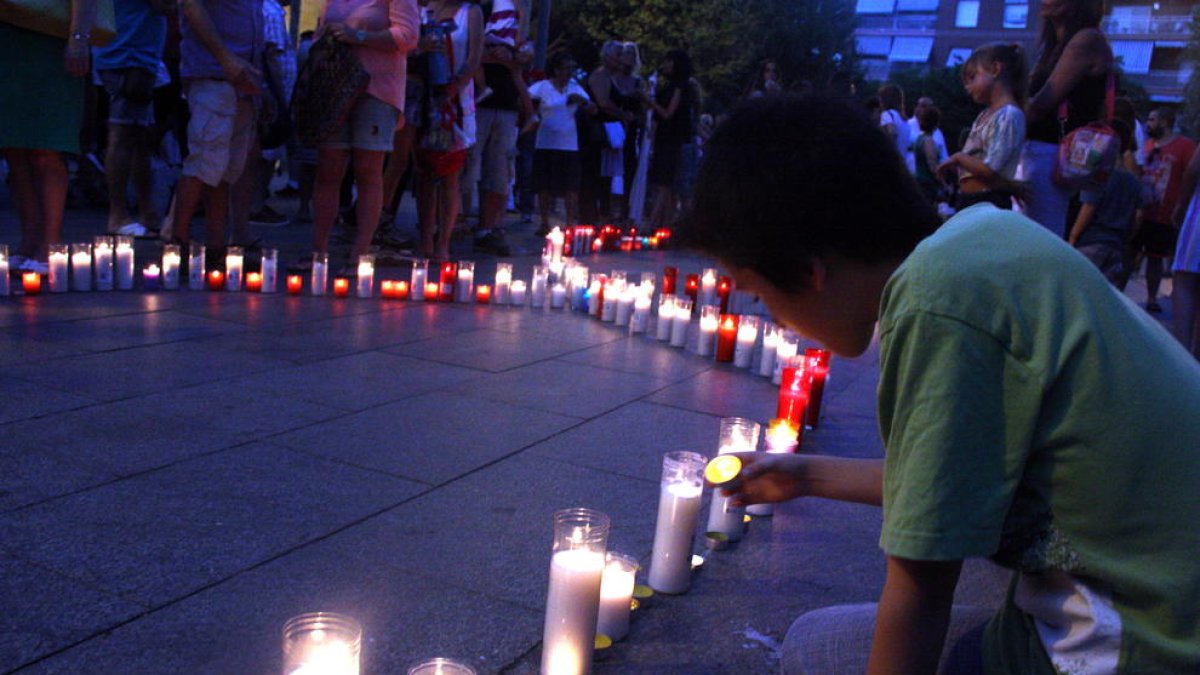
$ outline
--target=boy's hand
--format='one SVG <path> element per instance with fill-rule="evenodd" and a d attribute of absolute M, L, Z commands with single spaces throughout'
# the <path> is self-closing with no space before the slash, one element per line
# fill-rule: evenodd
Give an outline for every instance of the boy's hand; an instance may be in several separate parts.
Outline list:
<path fill-rule="evenodd" d="M 732 498 L 735 505 L 741 506 L 749 504 L 781 502 L 809 494 L 808 477 L 808 458 L 799 454 L 733 453 L 741 460 L 743 467 L 738 477 L 721 486 L 722 493 Z"/>

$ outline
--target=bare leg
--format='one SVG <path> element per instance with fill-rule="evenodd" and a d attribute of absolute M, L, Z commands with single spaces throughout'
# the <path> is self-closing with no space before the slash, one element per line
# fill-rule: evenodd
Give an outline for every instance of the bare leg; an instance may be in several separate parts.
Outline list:
<path fill-rule="evenodd" d="M 369 252 L 372 239 L 379 223 L 383 200 L 383 167 L 387 152 L 357 149 L 353 151 L 354 174 L 358 195 L 356 209 L 358 226 L 351 258 L 352 263 L 359 256 Z"/>
<path fill-rule="evenodd" d="M 555 193 L 546 190 L 537 193 L 537 199 L 541 220 L 541 228 L 548 231 L 551 227 L 550 220 L 550 214 L 552 207 L 557 197 Z"/>
<path fill-rule="evenodd" d="M 151 129 L 144 127 L 136 127 L 139 133 L 131 163 L 131 176 L 137 198 L 137 207 L 140 221 L 146 228 L 157 228 L 161 219 L 157 203 L 154 198 L 151 165 Z"/>
<path fill-rule="evenodd" d="M 568 190 L 565 195 L 567 225 L 575 224 L 579 222 L 579 190 Z"/>
<path fill-rule="evenodd" d="M 217 186 L 208 190 L 205 198 L 206 216 L 206 245 L 208 251 L 220 251 L 226 246 L 226 227 L 228 219 L 229 203 L 231 188 L 230 183 L 222 180 Z"/>
<path fill-rule="evenodd" d="M 439 198 L 441 210 L 439 214 L 440 227 L 438 233 L 436 254 L 441 258 L 450 258 L 450 244 L 460 207 L 462 202 L 459 184 L 460 172 L 456 172 L 444 178 L 439 186 Z"/>
<path fill-rule="evenodd" d="M 176 190 L 174 204 L 174 235 L 177 240 L 186 243 L 190 241 L 190 228 L 196 209 L 202 197 L 211 189 L 198 178 L 184 174 L 179 180 Z"/>
<path fill-rule="evenodd" d="M 21 241 L 14 253 L 27 257 L 34 256 L 40 247 L 42 228 L 42 214 L 34 170 L 29 151 L 24 149 L 5 149 L 5 158 L 9 165 L 12 191 L 18 217 L 21 227 Z"/>
<path fill-rule="evenodd" d="M 392 205 L 396 203 L 396 193 L 400 188 L 400 184 L 409 165 L 413 142 L 415 138 L 417 127 L 407 124 L 394 134 L 392 151 L 388 156 L 385 166 L 383 180 L 383 198 L 382 203 L 390 209 Z"/>
<path fill-rule="evenodd" d="M 314 229 L 314 251 L 324 253 L 328 252 L 328 239 L 337 215 L 342 182 L 350 156 L 349 150 L 337 148 L 327 148 L 323 147 L 318 149 L 318 159 L 316 180 L 313 193 Z"/>
<path fill-rule="evenodd" d="M 417 173 L 417 196 L 418 218 L 420 237 L 420 252 L 423 257 L 432 258 L 435 252 L 435 231 L 437 220 L 440 182 L 430 171 L 422 170 Z"/>
<path fill-rule="evenodd" d="M 249 229 L 249 220 L 255 193 L 260 187 L 260 164 L 261 150 L 257 133 L 250 147 L 249 154 L 245 168 L 238 180 L 231 188 L 231 197 L 229 207 L 229 213 L 233 234 L 233 242 L 237 245 L 253 242 L 254 238 Z"/>
<path fill-rule="evenodd" d="M 131 222 L 127 206 L 127 189 L 139 128 L 131 125 L 110 123 L 108 127 L 108 138 L 105 162 L 107 187 L 109 195 L 109 209 L 107 226 L 108 232 L 114 232 L 120 227 Z"/>
<path fill-rule="evenodd" d="M 488 191 L 483 193 L 481 202 L 480 229 L 484 231 L 499 227 L 507 196 L 505 193 L 492 192 Z"/>
<path fill-rule="evenodd" d="M 49 150 L 33 150 L 32 154 L 42 213 L 42 231 L 36 254 L 39 260 L 46 260 L 48 256 L 46 245 L 52 243 L 61 243 L 63 223 L 68 187 L 68 170 L 60 152 Z"/>

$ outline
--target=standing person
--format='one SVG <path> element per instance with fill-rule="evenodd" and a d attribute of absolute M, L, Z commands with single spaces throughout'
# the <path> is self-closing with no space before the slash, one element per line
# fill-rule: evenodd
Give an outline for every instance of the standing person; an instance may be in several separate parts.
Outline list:
<path fill-rule="evenodd" d="M 167 27 L 165 14 L 171 10 L 173 4 L 165 0 L 114 0 L 117 36 L 111 43 L 93 51 L 94 68 L 109 99 L 108 134 L 105 167 L 109 200 L 107 231 L 114 234 L 144 236 L 160 223 L 161 215 L 153 197 L 150 161 L 154 148 L 153 127 L 155 123 L 154 100 L 155 82 L 165 43 Z M 138 220 L 131 219 L 126 196 L 131 177 L 137 198 Z"/>
<path fill-rule="evenodd" d="M 644 102 L 654 114 L 656 125 L 648 181 L 653 190 L 652 208 L 647 226 L 649 230 L 666 226 L 674 217 L 678 198 L 674 189 L 684 144 L 692 141 L 695 134 L 692 103 L 693 91 L 689 83 L 692 76 L 692 63 L 685 51 L 676 49 L 668 52 L 659 67 L 657 88 L 652 97 L 649 93 L 644 94 Z"/>
<path fill-rule="evenodd" d="M 1042 24 L 1038 59 L 1033 68 L 1028 89 L 1032 96 L 1025 106 L 1027 132 L 1017 172 L 1017 180 L 1027 184 L 1030 192 L 1023 206 L 1023 213 L 1061 237 L 1065 234 L 1069 204 L 1073 191 L 1055 184 L 1052 176 L 1057 160 L 1060 140 L 1068 133 L 1093 121 L 1104 119 L 1106 92 L 1111 83 L 1113 56 L 1107 40 L 1099 28 L 1103 13 L 1103 0 L 1046 0 L 1039 5 Z M 1064 102 L 1066 107 L 1064 120 L 1060 108 Z"/>
<path fill-rule="evenodd" d="M 627 194 L 631 185 L 636 161 L 637 126 L 641 116 L 642 104 L 641 92 L 642 80 L 632 71 L 637 59 L 624 59 L 625 54 L 635 55 L 635 50 L 618 41 L 609 41 L 601 48 L 602 65 L 594 70 L 587 79 L 587 90 L 599 110 L 597 124 L 606 125 L 611 123 L 620 125 L 624 140 L 621 147 L 611 147 L 606 135 L 596 154 L 589 158 L 585 156 L 584 175 L 584 199 L 586 208 L 582 209 L 584 219 L 599 222 L 612 218 L 622 221 L 626 212 L 621 195 L 615 194 L 614 185 L 620 179 L 622 194 Z"/>
<path fill-rule="evenodd" d="M 403 121 L 400 115 L 405 103 L 406 55 L 416 46 L 419 33 L 419 16 L 415 0 L 335 0 L 327 4 L 321 16 L 317 40 L 328 33 L 341 43 L 350 45 L 370 78 L 367 89 L 355 103 L 343 125 L 328 138 L 318 144 L 318 165 L 313 197 L 314 217 L 314 251 L 323 253 L 328 251 L 328 241 L 338 210 L 340 189 L 349 163 L 353 160 L 355 185 L 357 189 L 356 219 L 357 227 L 348 267 L 355 271 L 358 256 L 368 253 L 382 208 L 384 159 L 393 146 L 394 132 Z"/>
<path fill-rule="evenodd" d="M 755 98 L 767 95 L 782 93 L 783 89 L 780 79 L 778 63 L 773 59 L 768 58 L 760 62 L 758 72 L 747 88 L 745 96 L 749 98 Z"/>
<path fill-rule="evenodd" d="M 1136 252 L 1145 256 L 1147 291 L 1146 311 L 1157 313 L 1163 311 L 1157 300 L 1163 272 L 1163 261 L 1172 257 L 1175 249 L 1176 230 L 1172 220 L 1176 208 L 1179 203 L 1183 174 L 1195 151 L 1196 143 L 1177 133 L 1175 127 L 1176 117 L 1174 109 L 1163 107 L 1152 111 L 1148 117 L 1146 126 L 1149 139 L 1144 147 L 1145 163 L 1142 180 L 1147 203 L 1143 211 L 1142 223 L 1135 236 L 1133 245 Z"/>
<path fill-rule="evenodd" d="M 1200 192 L 1196 189 L 1200 171 L 1200 152 L 1195 152 L 1185 172 L 1181 185 L 1180 194 L 1172 221 L 1180 228 L 1172 268 L 1174 272 L 1172 298 L 1173 320 L 1173 332 L 1182 345 L 1196 358 L 1200 360 Z"/>
<path fill-rule="evenodd" d="M 915 139 L 922 132 L 919 119 L 922 111 L 930 107 L 936 107 L 932 98 L 928 96 L 920 96 L 918 100 L 912 115 L 908 120 L 910 138 Z M 943 132 L 940 127 L 934 129 L 931 136 L 937 151 L 938 163 L 944 162 L 949 156 Z M 915 165 L 909 169 L 915 171 Z M 916 151 L 914 146 L 914 156 Z"/>
<path fill-rule="evenodd" d="M 679 240 L 715 258 L 742 290 L 760 297 L 777 320 L 847 358 L 863 354 L 878 337 L 878 414 L 885 455 L 879 460 L 796 454 L 741 453 L 744 468 L 726 492 L 736 506 L 814 496 L 881 506 L 886 578 L 879 603 L 823 608 L 796 619 L 781 648 L 783 673 L 889 673 L 984 672 L 1047 675 L 1066 672 L 1187 673 L 1200 672 L 1200 503 L 1194 490 L 1200 482 L 1200 367 L 1157 323 L 1133 307 L 1078 253 L 1026 217 L 979 203 L 940 225 L 886 137 L 847 105 L 814 98 L 766 97 L 739 108 L 710 138 L 693 209 L 676 230 Z M 998 612 L 953 605 L 963 560 L 985 556 L 1014 571 L 1012 588 Z M 1111 406 L 1113 391 L 1137 392 L 1135 405 Z"/>
<path fill-rule="evenodd" d="M 887 84 L 879 88 L 878 95 L 881 107 L 880 124 L 888 137 L 892 139 L 901 157 L 905 159 L 907 165 L 911 165 L 910 159 L 912 139 L 910 135 L 907 120 L 904 115 L 905 105 L 903 89 L 899 85 Z"/>
<path fill-rule="evenodd" d="M 918 111 L 919 125 L 918 134 L 913 144 L 913 153 L 915 166 L 913 167 L 915 178 L 923 193 L 931 204 L 937 203 L 942 184 L 937 175 L 938 159 L 938 151 L 933 133 L 937 128 L 940 117 L 940 111 L 934 106 L 924 106 Z"/>
<path fill-rule="evenodd" d="M 297 77 L 297 54 L 286 24 L 287 17 L 285 8 L 291 4 L 289 0 L 263 0 L 265 41 L 263 70 L 264 74 L 264 104 L 270 96 L 271 103 L 269 112 L 276 116 L 289 114 L 288 109 Z M 290 139 L 274 139 L 281 145 L 271 148 L 264 148 L 253 155 L 251 160 L 254 171 L 250 209 L 249 222 L 261 226 L 281 226 L 287 224 L 288 218 L 265 203 L 270 194 L 270 183 L 278 164 L 286 158 L 285 145 Z"/>
<path fill-rule="evenodd" d="M 70 25 L 68 38 L 52 37 L 0 21 L 0 63 L 6 64 L 0 71 L 0 150 L 9 167 L 11 187 L 21 229 L 21 240 L 9 263 L 13 270 L 47 272 L 48 244 L 61 242 L 69 174 L 62 153 L 80 153 L 79 136 L 83 120 L 86 76 L 89 71 L 89 44 L 95 13 L 93 0 L 72 0 L 70 4 Z"/>
<path fill-rule="evenodd" d="M 560 197 L 565 200 L 567 223 L 579 223 L 579 208 L 578 203 L 581 178 L 576 113 L 581 107 L 594 112 L 594 107 L 584 89 L 572 79 L 577 67 L 575 59 L 568 52 L 556 52 L 547 63 L 548 79 L 540 81 L 530 87 L 530 94 L 533 99 L 541 121 L 537 131 L 534 160 L 534 181 L 541 218 L 539 233 L 544 234 L 550 231 L 550 214 L 555 200 Z"/>
<path fill-rule="evenodd" d="M 1114 119 L 1113 128 L 1121 142 L 1121 157 L 1102 191 L 1083 191 L 1080 196 L 1082 203 L 1075 222 L 1068 236 L 1068 242 L 1090 260 L 1118 290 L 1123 290 L 1129 275 L 1126 269 L 1129 240 L 1135 226 L 1138 210 L 1142 203 L 1142 184 L 1127 166 L 1133 162 L 1134 143 L 1132 129 L 1123 121 Z"/>
<path fill-rule="evenodd" d="M 953 155 L 939 167 L 939 173 L 956 170 L 959 190 L 955 206 L 959 210 L 984 201 L 1008 210 L 1015 193 L 1013 183 L 1025 134 L 1025 117 L 1022 109 L 1025 93 L 1025 61 L 1023 51 L 1017 44 L 992 43 L 975 49 L 961 71 L 966 91 L 976 103 L 986 106 L 973 123 L 963 149 Z"/>

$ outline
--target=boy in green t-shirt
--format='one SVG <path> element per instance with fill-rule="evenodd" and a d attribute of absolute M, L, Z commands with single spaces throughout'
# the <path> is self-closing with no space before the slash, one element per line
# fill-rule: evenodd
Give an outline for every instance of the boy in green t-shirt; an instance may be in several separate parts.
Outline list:
<path fill-rule="evenodd" d="M 1111 287 L 1093 266 L 1065 243 L 1018 214 L 981 204 L 964 210 L 941 227 L 889 141 L 861 113 L 829 100 L 776 97 L 749 102 L 720 127 L 708 143 L 692 209 L 678 233 L 691 246 L 716 257 L 731 271 L 740 288 L 761 296 L 778 320 L 846 357 L 862 354 L 879 328 L 881 371 L 877 410 L 887 456 L 882 460 L 751 454 L 732 494 L 737 503 L 778 502 L 804 495 L 882 505 L 887 578 L 879 604 L 819 610 L 797 620 L 784 644 L 784 672 L 934 673 L 940 660 L 971 672 L 1200 672 L 1200 367 L 1162 329 Z M 1015 572 L 1005 607 L 989 619 L 952 605 L 962 561 L 985 556 Z"/>

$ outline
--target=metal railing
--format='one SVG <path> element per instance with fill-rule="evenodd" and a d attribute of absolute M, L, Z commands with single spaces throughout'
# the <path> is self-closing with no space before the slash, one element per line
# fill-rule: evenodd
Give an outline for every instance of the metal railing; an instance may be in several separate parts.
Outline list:
<path fill-rule="evenodd" d="M 1187 15 L 1176 15 L 1172 16 L 1126 17 L 1105 17 L 1102 22 L 1101 27 L 1104 33 L 1109 36 L 1130 35 L 1147 35 L 1162 39 L 1187 40 L 1190 35 L 1190 29 L 1192 22 L 1192 17 Z"/>
<path fill-rule="evenodd" d="M 891 15 L 860 15 L 858 29 L 865 31 L 934 31 L 937 18 L 935 14 L 893 14 Z"/>

